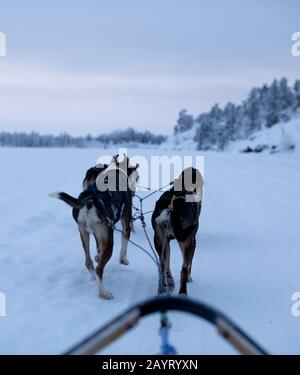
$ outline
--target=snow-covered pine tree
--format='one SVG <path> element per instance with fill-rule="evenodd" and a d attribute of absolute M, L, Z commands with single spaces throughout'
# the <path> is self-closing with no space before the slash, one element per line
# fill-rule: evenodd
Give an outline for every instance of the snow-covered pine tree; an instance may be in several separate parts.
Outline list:
<path fill-rule="evenodd" d="M 186 109 L 184 109 L 179 112 L 179 117 L 177 121 L 177 123 L 174 130 L 176 135 L 176 133 L 180 133 L 188 130 L 191 129 L 192 126 L 194 122 L 194 119 L 192 115 L 189 115 Z"/>
<path fill-rule="evenodd" d="M 295 101 L 295 97 L 293 92 L 291 88 L 288 86 L 288 82 L 286 78 L 282 78 L 279 83 L 279 87 L 280 105 L 280 112 L 279 117 L 280 121 L 286 122 L 290 119 L 291 113 L 293 110 Z"/>
<path fill-rule="evenodd" d="M 194 121 L 199 124 L 197 130 L 195 138 L 199 149 L 217 148 L 222 149 L 227 145 L 230 140 L 241 139 L 246 138 L 254 132 L 266 127 L 271 127 L 280 122 L 288 121 L 296 112 L 300 112 L 300 80 L 296 81 L 292 89 L 289 85 L 286 77 L 279 80 L 274 79 L 270 86 L 264 85 L 260 88 L 255 88 L 251 90 L 246 100 L 239 105 L 228 103 L 223 110 L 217 105 L 214 105 L 209 112 L 200 114 Z"/>
<path fill-rule="evenodd" d="M 268 92 L 267 106 L 266 125 L 267 127 L 271 127 L 275 124 L 279 122 L 280 116 L 279 116 L 281 108 L 280 97 L 280 92 L 278 82 L 276 79 L 272 82 Z"/>
<path fill-rule="evenodd" d="M 296 80 L 293 88 L 295 103 L 294 101 L 294 106 L 295 110 L 299 110 L 300 108 L 300 80 Z"/>

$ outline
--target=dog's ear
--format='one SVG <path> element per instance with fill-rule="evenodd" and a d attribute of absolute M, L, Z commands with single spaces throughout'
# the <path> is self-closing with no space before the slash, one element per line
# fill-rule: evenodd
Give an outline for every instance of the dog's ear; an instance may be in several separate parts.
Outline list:
<path fill-rule="evenodd" d="M 113 163 L 117 165 L 118 165 L 118 160 L 119 154 L 115 154 L 112 158 L 111 164 L 112 163 Z"/>
<path fill-rule="evenodd" d="M 124 156 L 123 163 L 127 162 L 126 163 L 128 168 L 130 164 L 130 162 L 129 158 L 124 152 L 123 154 L 123 158 Z"/>

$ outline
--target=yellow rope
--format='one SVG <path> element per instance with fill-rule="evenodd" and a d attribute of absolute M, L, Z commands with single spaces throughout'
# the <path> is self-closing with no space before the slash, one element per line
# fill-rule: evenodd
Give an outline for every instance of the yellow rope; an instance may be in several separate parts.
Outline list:
<path fill-rule="evenodd" d="M 171 201 L 168 207 L 169 209 L 173 209 L 173 206 L 174 202 L 177 198 L 174 194 L 171 199 Z"/>

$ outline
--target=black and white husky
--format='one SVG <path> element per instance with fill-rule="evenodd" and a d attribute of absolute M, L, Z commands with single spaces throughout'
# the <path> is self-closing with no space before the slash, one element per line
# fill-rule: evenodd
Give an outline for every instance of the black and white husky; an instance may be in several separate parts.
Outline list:
<path fill-rule="evenodd" d="M 128 241 L 130 237 L 132 217 L 132 198 L 138 176 L 137 167 L 130 166 L 128 158 L 124 158 L 124 162 L 119 163 L 114 156 L 111 164 L 102 168 L 96 167 L 89 170 L 83 183 L 85 189 L 77 199 L 63 192 L 53 193 L 49 195 L 63 201 L 73 208 L 73 217 L 78 226 L 83 247 L 85 254 L 85 264 L 90 273 L 96 278 L 99 288 L 99 297 L 105 299 L 109 299 L 113 298 L 112 294 L 105 289 L 103 282 L 103 273 L 106 265 L 111 257 L 113 251 L 114 237 L 113 239 L 114 225 L 121 219 L 122 231 L 122 238 L 120 256 L 120 264 L 128 265 L 127 252 Z M 95 258 L 97 265 L 95 270 L 90 253 L 90 233 L 94 236 L 97 248 L 97 255 Z"/>

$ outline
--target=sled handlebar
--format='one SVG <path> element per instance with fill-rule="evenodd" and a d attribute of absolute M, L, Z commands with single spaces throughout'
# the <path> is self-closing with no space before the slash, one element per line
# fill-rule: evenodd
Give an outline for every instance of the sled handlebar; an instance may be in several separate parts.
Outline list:
<path fill-rule="evenodd" d="M 203 303 L 182 297 L 173 297 L 165 296 L 151 299 L 130 308 L 123 313 L 88 337 L 65 353 L 65 355 L 89 355 L 97 353 L 131 329 L 136 326 L 140 319 L 151 314 L 163 311 L 180 311 L 192 314 L 207 321 L 215 326 L 219 334 L 233 346 L 239 353 L 249 355 L 267 355 L 268 353 L 263 349 L 233 322 L 223 314 L 210 306 Z"/>

